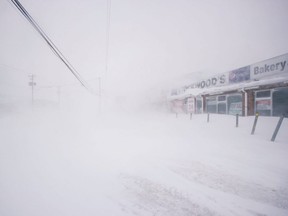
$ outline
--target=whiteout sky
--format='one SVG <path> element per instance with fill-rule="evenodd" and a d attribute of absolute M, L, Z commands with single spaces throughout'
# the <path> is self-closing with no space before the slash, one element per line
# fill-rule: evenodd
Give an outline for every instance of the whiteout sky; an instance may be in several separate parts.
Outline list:
<path fill-rule="evenodd" d="M 235 128 L 235 117 L 230 115 L 210 115 L 209 125 L 205 115 L 196 115 L 190 120 L 187 115 L 170 115 L 164 112 L 136 112 L 118 112 L 112 113 L 100 110 L 99 101 L 86 92 L 77 82 L 74 76 L 54 54 L 38 34 L 8 0 L 0 0 L 0 215 L 30 216 L 35 215 L 54 216 L 104 215 L 146 215 L 168 216 L 177 215 L 275 215 L 286 216 L 288 211 L 288 198 L 287 135 L 288 121 L 284 120 L 275 142 L 269 142 L 279 118 L 260 116 L 255 134 L 251 137 L 250 133 L 254 117 L 240 118 L 239 128 Z M 103 101 L 112 101 L 115 109 L 127 108 L 127 102 L 136 106 L 160 89 L 175 85 L 188 74 L 192 81 L 211 74 L 228 71 L 288 52 L 287 0 L 218 0 L 111 0 L 110 35 L 108 73 L 105 72 L 107 7 L 107 0 L 19 0 L 66 57 L 95 90 L 99 88 L 97 77 L 103 77 Z M 31 102 L 31 89 L 28 85 L 30 73 L 35 74 L 35 106 L 23 106 Z M 61 97 L 57 98 L 57 85 L 61 86 Z"/>
<path fill-rule="evenodd" d="M 176 79 L 188 74 L 194 74 L 191 79 L 198 79 L 214 73 L 224 72 L 283 54 L 288 52 L 288 30 L 287 26 L 288 14 L 288 1 L 284 0 L 158 0 L 111 0 L 111 7 L 108 73 L 105 72 L 107 12 L 107 0 L 20 0 L 22 4 L 82 76 L 86 80 L 97 89 L 98 82 L 96 78 L 100 76 L 107 82 L 103 86 L 105 93 L 120 96 L 143 97 L 150 89 L 160 89 L 164 86 L 175 84 Z M 13 6 L 8 0 L 0 0 L 0 80 L 1 88 L 8 93 L 23 94 L 23 87 L 29 89 L 27 85 L 29 72 L 35 74 L 38 87 L 50 85 L 63 85 L 78 82 L 71 73 L 53 53 L 40 36 Z"/>

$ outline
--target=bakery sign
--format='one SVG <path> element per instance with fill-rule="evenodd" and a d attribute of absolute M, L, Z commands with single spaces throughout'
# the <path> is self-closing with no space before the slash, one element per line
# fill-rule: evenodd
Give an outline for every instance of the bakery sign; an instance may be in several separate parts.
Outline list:
<path fill-rule="evenodd" d="M 282 74 L 286 73 L 288 76 L 288 54 L 286 54 L 274 58 L 251 65 L 251 78 L 252 80 L 256 80 L 260 79 L 264 77 Z"/>

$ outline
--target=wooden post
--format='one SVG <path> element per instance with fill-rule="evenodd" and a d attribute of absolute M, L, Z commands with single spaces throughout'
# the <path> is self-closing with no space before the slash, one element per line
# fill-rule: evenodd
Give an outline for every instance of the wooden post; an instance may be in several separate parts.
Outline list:
<path fill-rule="evenodd" d="M 251 133 L 251 135 L 253 135 L 255 131 L 258 119 L 259 114 L 260 113 L 256 112 L 253 126 Z"/>
<path fill-rule="evenodd" d="M 280 128 L 284 118 L 284 115 L 282 115 L 279 120 L 274 132 L 272 137 L 271 140 L 272 141 L 274 142 L 276 138 L 278 132 Z"/>

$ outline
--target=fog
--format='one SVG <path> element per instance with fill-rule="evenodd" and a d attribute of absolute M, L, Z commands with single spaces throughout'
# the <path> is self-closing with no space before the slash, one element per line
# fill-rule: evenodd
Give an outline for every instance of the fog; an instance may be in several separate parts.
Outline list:
<path fill-rule="evenodd" d="M 264 117 L 259 120 L 255 137 L 250 135 L 253 117 L 240 118 L 240 127 L 236 130 L 234 116 L 223 116 L 211 115 L 209 125 L 206 121 L 206 115 L 195 115 L 191 121 L 187 115 L 176 116 L 163 111 L 140 110 L 133 112 L 120 106 L 107 108 L 99 112 L 97 103 L 83 98 L 76 104 L 63 102 L 56 104 L 35 102 L 33 107 L 25 108 L 22 103 L 22 109 L 1 113 L 0 120 L 0 135 L 1 139 L 0 150 L 0 216 L 57 215 L 140 215 L 147 216 L 158 215 L 162 216 L 191 215 L 245 215 L 266 214 L 287 215 L 287 139 L 288 122 L 284 121 L 275 144 L 269 141 L 278 119 L 274 117 Z"/>
<path fill-rule="evenodd" d="M 185 114 L 176 115 L 168 112 L 165 99 L 169 89 L 194 82 L 210 75 L 238 68 L 288 52 L 288 31 L 286 27 L 288 2 L 284 0 L 247 1 L 229 0 L 137 0 L 110 0 L 20 0 L 22 4 L 80 75 L 87 85 L 83 86 L 53 52 L 43 39 L 9 0 L 0 0 L 0 216 L 62 215 L 141 215 L 145 216 L 212 215 L 287 215 L 288 203 L 287 135 L 288 121 L 284 120 L 275 143 L 269 142 L 278 120 L 276 117 L 260 117 L 255 136 L 250 135 L 253 117 L 240 118 L 240 128 L 235 128 L 235 117 L 211 115 L 209 125 L 204 114 L 194 115 L 192 120 Z M 36 84 L 33 88 L 29 85 L 31 73 Z"/>
<path fill-rule="evenodd" d="M 22 4 L 69 61 L 77 70 L 83 79 L 89 83 L 90 87 L 98 91 L 98 77 L 102 78 L 102 92 L 105 96 L 123 98 L 128 101 L 140 97 L 140 102 L 151 95 L 150 93 L 159 95 L 161 91 L 183 84 L 183 79 L 187 82 L 194 81 L 209 75 L 230 70 L 282 54 L 287 52 L 288 46 L 286 42 L 288 31 L 284 26 L 287 19 L 287 1 L 282 0 L 272 1 L 230 1 L 226 0 L 212 1 L 174 1 L 170 0 L 142 1 L 111 1 L 110 8 L 109 43 L 107 44 L 107 1 L 72 1 L 60 0 L 43 1 L 21 0 Z M 40 36 L 15 8 L 10 1 L 1 0 L 0 5 L 0 54 L 1 92 L 5 92 L 23 95 L 25 91 L 30 98 L 29 88 L 25 88 L 29 81 L 28 74 L 34 74 L 38 89 L 50 86 L 64 86 L 78 83 L 75 78 L 62 62 L 58 59 Z M 49 89 L 37 91 L 39 97 L 48 97 Z M 55 88 L 50 88 L 50 96 L 55 98 Z M 108 59 L 105 58 L 108 49 Z"/>

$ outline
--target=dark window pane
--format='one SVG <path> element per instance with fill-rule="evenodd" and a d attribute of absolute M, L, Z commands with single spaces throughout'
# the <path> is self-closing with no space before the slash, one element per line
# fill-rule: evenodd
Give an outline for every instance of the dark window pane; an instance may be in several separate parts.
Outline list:
<path fill-rule="evenodd" d="M 208 113 L 216 113 L 217 108 L 216 101 L 216 97 L 208 97 L 207 99 L 207 103 L 206 108 L 208 109 L 206 109 Z"/>
<path fill-rule="evenodd" d="M 226 100 L 226 96 L 218 96 L 218 101 L 225 101 Z"/>
<path fill-rule="evenodd" d="M 218 113 L 221 114 L 226 114 L 226 103 L 219 103 L 218 106 Z"/>
<path fill-rule="evenodd" d="M 197 109 L 197 113 L 201 113 L 202 111 L 202 100 L 196 100 L 197 107 L 196 105 Z"/>
<path fill-rule="evenodd" d="M 274 92 L 273 93 L 273 116 L 280 116 L 284 114 L 284 115 L 288 115 L 288 88 L 282 88 L 284 89 L 279 89 Z"/>
<path fill-rule="evenodd" d="M 216 108 L 217 108 L 216 104 L 214 105 L 207 105 L 207 112 L 210 113 L 216 113 Z"/>
<path fill-rule="evenodd" d="M 256 97 L 259 98 L 266 97 L 270 97 L 270 90 L 266 91 L 256 92 Z"/>
<path fill-rule="evenodd" d="M 232 96 L 228 96 L 227 100 L 228 114 L 235 115 L 237 114 L 242 115 L 242 95 L 230 95 Z"/>

